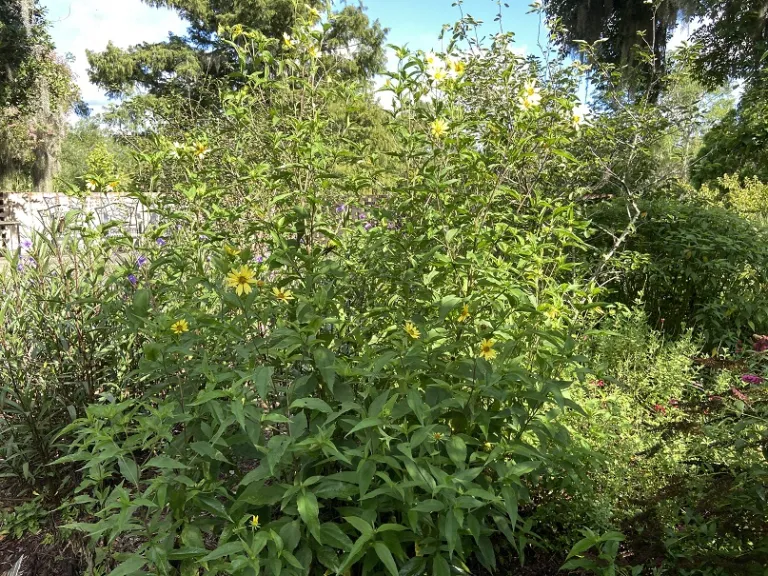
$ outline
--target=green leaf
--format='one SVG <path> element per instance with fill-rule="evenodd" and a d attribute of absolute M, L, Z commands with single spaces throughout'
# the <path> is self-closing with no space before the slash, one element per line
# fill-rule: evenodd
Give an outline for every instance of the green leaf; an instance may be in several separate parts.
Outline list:
<path fill-rule="evenodd" d="M 462 466 L 465 464 L 467 453 L 467 449 L 466 444 L 463 439 L 458 436 L 451 436 L 446 446 L 449 458 L 458 466 Z"/>
<path fill-rule="evenodd" d="M 189 445 L 193 450 L 202 456 L 215 460 L 227 463 L 230 463 L 223 454 L 208 442 L 198 441 L 199 442 L 194 442 Z"/>
<path fill-rule="evenodd" d="M 438 555 L 433 558 L 433 570 L 432 572 L 433 576 L 450 576 L 450 567 L 448 562 L 442 555 Z"/>
<path fill-rule="evenodd" d="M 399 572 L 393 556 L 387 546 L 381 542 L 377 542 L 373 545 L 377 555 L 387 569 L 391 576 L 399 576 Z"/>
<path fill-rule="evenodd" d="M 442 511 L 446 507 L 443 503 L 437 500 L 432 499 L 419 502 L 416 506 L 415 506 L 410 509 L 417 512 L 425 512 L 429 513 Z"/>
<path fill-rule="evenodd" d="M 134 460 L 129 458 L 120 458 L 118 463 L 121 474 L 135 486 L 138 487 L 139 483 L 139 470 L 138 466 Z"/>
<path fill-rule="evenodd" d="M 298 520 L 284 524 L 280 531 L 279 535 L 283 541 L 285 549 L 289 551 L 295 550 L 301 539 L 301 531 Z"/>
<path fill-rule="evenodd" d="M 138 573 L 145 566 L 147 562 L 144 558 L 137 555 L 135 555 L 123 562 L 110 572 L 108 576 L 132 576 Z"/>
<path fill-rule="evenodd" d="M 447 544 L 449 557 L 452 557 L 459 537 L 458 532 L 459 528 L 457 520 L 453 509 L 446 514 L 444 524 L 444 532 L 443 536 Z"/>
<path fill-rule="evenodd" d="M 323 379 L 328 386 L 329 390 L 333 394 L 336 373 L 335 368 L 335 356 L 332 351 L 324 347 L 319 347 L 314 350 L 314 356 L 315 364 L 320 372 Z"/>
<path fill-rule="evenodd" d="M 353 543 L 351 539 L 345 534 L 337 524 L 328 522 L 321 525 L 319 532 L 322 544 L 346 551 L 351 550 Z"/>
<path fill-rule="evenodd" d="M 313 530 L 319 526 L 319 506 L 316 497 L 312 492 L 302 491 L 297 498 L 297 506 L 300 516 L 306 525 L 310 527 Z"/>
<path fill-rule="evenodd" d="M 281 461 L 292 441 L 291 437 L 284 435 L 275 435 L 270 438 L 267 447 L 267 458 L 270 471 L 274 474 L 276 468 Z"/>
<path fill-rule="evenodd" d="M 168 553 L 168 560 L 185 560 L 204 556 L 209 551 L 203 547 L 183 547 L 181 548 L 177 548 Z"/>
<path fill-rule="evenodd" d="M 385 523 L 378 527 L 375 531 L 376 533 L 397 532 L 401 532 L 409 530 L 407 527 L 399 524 L 391 523 Z"/>
<path fill-rule="evenodd" d="M 254 385 L 261 399 L 266 401 L 268 399 L 269 391 L 272 386 L 272 376 L 274 369 L 268 366 L 260 366 L 254 371 L 253 378 Z"/>
<path fill-rule="evenodd" d="M 511 475 L 515 475 L 519 477 L 531 472 L 540 466 L 541 462 L 539 461 L 528 461 L 524 462 L 521 462 L 514 465 L 510 468 L 508 473 Z"/>
<path fill-rule="evenodd" d="M 233 541 L 218 547 L 199 561 L 201 563 L 207 562 L 227 556 L 238 554 L 243 551 L 243 544 L 239 541 Z"/>
<path fill-rule="evenodd" d="M 211 496 L 205 496 L 197 495 L 197 501 L 202 508 L 216 516 L 229 520 L 231 520 L 223 504 L 215 498 Z"/>
<path fill-rule="evenodd" d="M 239 484 L 239 486 L 246 486 L 251 483 L 266 479 L 272 474 L 266 465 L 260 464 L 258 467 L 248 472 L 243 478 Z"/>
<path fill-rule="evenodd" d="M 155 456 L 148 461 L 145 465 L 147 467 L 152 467 L 160 469 L 188 469 L 188 466 L 169 457 L 165 456 Z"/>
<path fill-rule="evenodd" d="M 333 412 L 333 410 L 324 400 L 317 398 L 301 398 L 293 402 L 290 406 L 291 410 L 308 408 L 308 409 L 329 414 Z"/>
<path fill-rule="evenodd" d="M 374 477 L 376 470 L 376 464 L 371 460 L 365 460 L 360 463 L 357 473 L 358 484 L 361 496 L 365 495 Z"/>
<path fill-rule="evenodd" d="M 147 318 L 149 312 L 151 299 L 149 290 L 145 289 L 139 289 L 134 293 L 133 302 L 133 312 L 138 316 L 142 318 Z"/>
<path fill-rule="evenodd" d="M 244 406 L 242 402 L 238 399 L 233 399 L 230 404 L 231 410 L 242 430 L 246 430 L 245 418 L 244 411 Z"/>
<path fill-rule="evenodd" d="M 347 568 L 353 564 L 360 557 L 361 557 L 365 547 L 372 537 L 372 529 L 370 534 L 362 534 L 354 544 L 351 550 L 338 570 L 338 575 L 346 572 Z"/>
<path fill-rule="evenodd" d="M 496 568 L 496 557 L 492 542 L 487 536 L 481 536 L 479 541 L 478 552 L 478 557 L 480 561 L 489 571 L 494 572 Z"/>
<path fill-rule="evenodd" d="M 377 426 L 384 424 L 382 420 L 378 418 L 365 418 L 355 426 L 350 431 L 347 435 L 348 436 L 360 430 Z"/>
<path fill-rule="evenodd" d="M 400 569 L 399 576 L 422 576 L 426 573 L 427 558 L 422 556 L 420 557 L 414 557 L 407 561 Z"/>
<path fill-rule="evenodd" d="M 343 518 L 346 521 L 364 535 L 372 536 L 374 532 L 372 526 L 367 522 L 361 518 L 353 516 L 348 516 Z"/>
<path fill-rule="evenodd" d="M 449 295 L 442 298 L 439 309 L 439 319 L 442 320 L 456 307 L 462 302 L 462 299 L 456 296 Z"/>
<path fill-rule="evenodd" d="M 517 495 L 511 486 L 504 486 L 501 491 L 504 499 L 504 504 L 508 514 L 512 529 L 514 531 L 517 522 L 518 514 L 518 500 Z"/>

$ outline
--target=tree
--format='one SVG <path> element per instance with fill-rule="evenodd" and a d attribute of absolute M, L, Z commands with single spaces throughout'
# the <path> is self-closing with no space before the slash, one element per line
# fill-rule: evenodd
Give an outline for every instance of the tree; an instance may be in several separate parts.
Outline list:
<path fill-rule="evenodd" d="M 656 168 L 659 174 L 664 174 L 668 181 L 688 186 L 688 179 L 692 163 L 702 145 L 704 135 L 735 106 L 730 89 L 709 90 L 695 78 L 689 53 L 685 50 L 678 50 L 670 57 L 669 74 L 665 84 L 665 90 L 658 103 L 662 113 L 668 119 L 669 123 L 655 149 Z"/>
<path fill-rule="evenodd" d="M 149 5 L 174 9 L 189 23 L 187 35 L 183 37 L 171 34 L 166 42 L 145 43 L 123 50 L 110 43 L 104 53 L 88 52 L 90 80 L 105 89 L 110 96 L 125 96 L 140 88 L 154 96 L 166 96 L 179 93 L 205 100 L 200 88 L 206 80 L 226 78 L 240 69 L 236 50 L 220 38 L 222 29 L 242 27 L 259 31 L 267 37 L 281 39 L 283 51 L 291 48 L 290 32 L 299 19 L 319 21 L 323 0 L 309 0 L 308 5 L 294 0 L 248 0 L 233 3 L 229 0 L 143 0 Z M 331 32 L 322 48 L 326 56 L 345 61 L 345 72 L 352 76 L 369 77 L 380 70 L 384 62 L 383 42 L 387 31 L 376 21 L 371 25 L 361 6 L 347 6 L 335 13 L 328 11 Z"/>
<path fill-rule="evenodd" d="M 667 62 L 666 49 L 677 24 L 698 18 L 702 23 L 692 35 L 699 51 L 693 64 L 697 77 L 709 87 L 721 86 L 730 79 L 747 77 L 756 73 L 761 67 L 762 58 L 768 49 L 768 14 L 763 0 L 598 0 L 586 2 L 582 0 L 548 0 L 544 5 L 549 16 L 559 18 L 564 27 L 556 33 L 566 50 L 579 52 L 579 39 L 591 43 L 600 41 L 600 56 L 607 62 L 619 65 L 627 65 L 631 73 L 627 79 L 631 85 L 647 86 L 662 77 Z M 648 51 L 650 56 L 641 56 L 638 50 Z"/>
<path fill-rule="evenodd" d="M 768 77 L 748 85 L 736 109 L 731 111 L 704 136 L 704 143 L 692 167 L 691 176 L 693 183 L 697 186 L 717 179 L 725 174 L 735 174 L 741 178 L 756 177 L 764 182 L 768 182 Z"/>
<path fill-rule="evenodd" d="M 603 61 L 619 66 L 627 65 L 629 70 L 635 73 L 635 78 L 624 77 L 635 88 L 644 88 L 662 78 L 666 64 L 666 48 L 683 9 L 687 4 L 686 0 L 665 0 L 650 2 L 643 0 L 602 0 L 586 2 L 579 0 L 549 0 L 544 4 L 549 17 L 558 18 L 562 26 L 555 29 L 556 35 L 563 46 L 574 54 L 580 52 L 580 40 L 593 44 L 599 41 L 598 55 Z"/>
<path fill-rule="evenodd" d="M 708 86 L 717 86 L 725 84 L 729 79 L 755 77 L 761 69 L 764 56 L 768 50 L 768 12 L 764 0 L 703 0 L 702 7 L 697 13 L 704 23 L 693 33 L 693 38 L 699 50 L 696 60 L 697 73 Z"/>
<path fill-rule="evenodd" d="M 77 99 L 77 92 L 67 63 L 56 56 L 44 13 L 37 0 L 6 0 L 0 4 L 0 188 L 10 187 L 15 182 L 31 179 L 35 191 L 50 191 L 57 168 L 57 155 L 64 132 L 66 113 Z"/>

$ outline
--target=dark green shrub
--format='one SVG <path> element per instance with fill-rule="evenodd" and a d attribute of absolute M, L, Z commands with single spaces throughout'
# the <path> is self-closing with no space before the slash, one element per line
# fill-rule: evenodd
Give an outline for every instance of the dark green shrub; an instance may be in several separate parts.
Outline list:
<path fill-rule="evenodd" d="M 673 335 L 689 328 L 694 329 L 697 337 L 709 344 L 733 344 L 740 339 L 745 340 L 753 334 L 768 331 L 768 235 L 763 227 L 722 208 L 663 201 L 639 203 L 642 216 L 622 247 L 624 268 L 617 271 L 611 284 L 619 301 L 629 305 L 641 298 L 653 326 L 663 327 Z M 623 203 L 603 205 L 594 214 L 595 221 L 613 229 L 620 229 L 627 224 L 627 214 Z"/>

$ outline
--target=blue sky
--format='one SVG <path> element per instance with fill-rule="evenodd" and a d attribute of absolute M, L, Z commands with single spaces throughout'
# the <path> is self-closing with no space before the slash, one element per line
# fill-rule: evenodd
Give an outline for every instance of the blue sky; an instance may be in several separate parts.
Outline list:
<path fill-rule="evenodd" d="M 165 39 L 169 32 L 184 33 L 185 25 L 174 12 L 152 8 L 137 0 L 42 0 L 42 4 L 47 7 L 53 35 L 58 51 L 63 54 L 70 53 L 74 58 L 73 69 L 77 76 L 84 99 L 97 111 L 108 101 L 103 93 L 88 82 L 85 50 L 103 50 L 110 40 L 121 48 L 146 41 L 157 41 Z M 459 17 L 459 10 L 452 5 L 456 0 L 366 0 L 369 17 L 380 20 L 384 27 L 390 28 L 388 43 L 400 45 L 407 43 L 411 48 L 427 50 L 439 47 L 438 38 L 442 25 L 455 22 Z M 515 32 L 519 47 L 535 51 L 538 32 L 538 15 L 526 14 L 530 0 L 506 0 L 510 7 L 503 10 L 503 23 L 505 31 Z M 463 0 L 464 13 L 486 22 L 481 32 L 489 34 L 498 31 L 498 23 L 493 21 L 498 12 L 498 0 Z"/>

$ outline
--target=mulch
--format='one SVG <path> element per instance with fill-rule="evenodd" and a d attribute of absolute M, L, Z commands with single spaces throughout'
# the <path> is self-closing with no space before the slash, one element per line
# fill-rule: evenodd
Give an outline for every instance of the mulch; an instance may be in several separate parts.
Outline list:
<path fill-rule="evenodd" d="M 80 576 L 85 568 L 85 563 L 80 550 L 76 548 L 77 545 L 70 542 L 62 542 L 49 538 L 53 543 L 43 543 L 46 539 L 44 532 L 36 535 L 27 535 L 19 540 L 7 538 L 0 541 L 0 574 L 4 574 L 12 568 L 19 558 L 23 556 L 21 568 L 24 576 Z"/>

